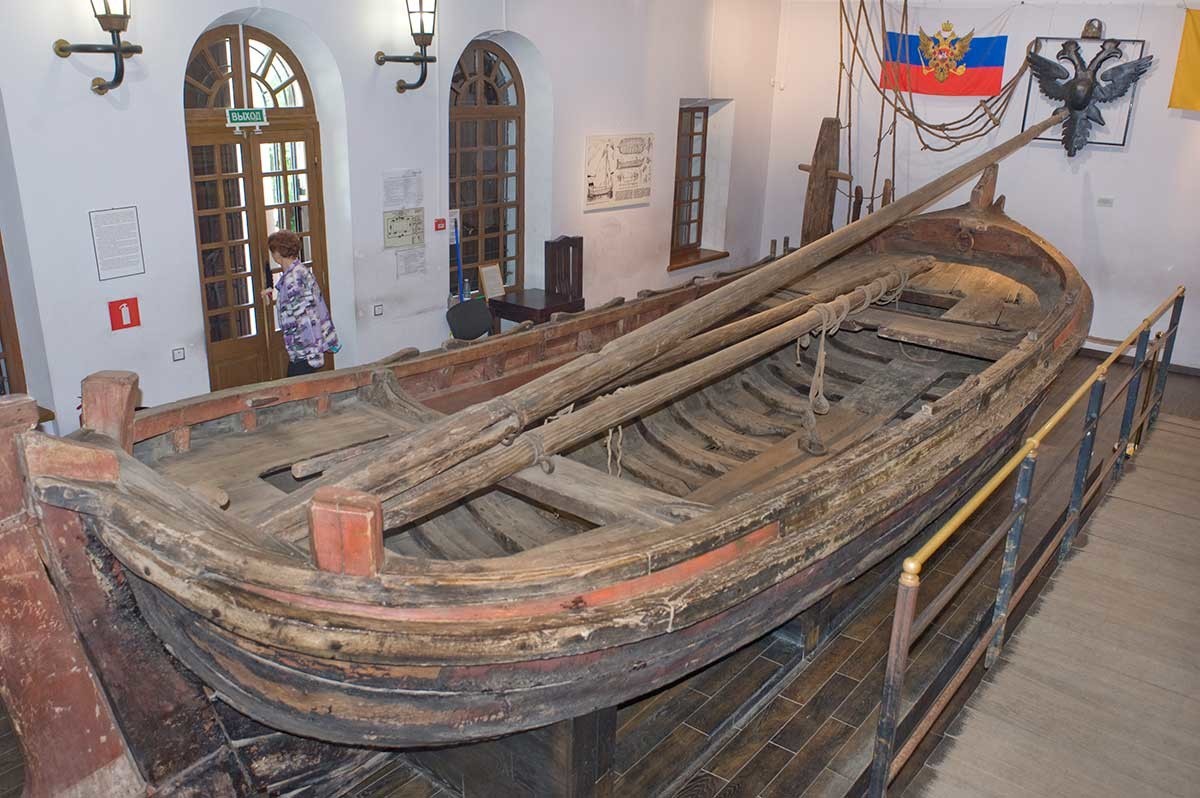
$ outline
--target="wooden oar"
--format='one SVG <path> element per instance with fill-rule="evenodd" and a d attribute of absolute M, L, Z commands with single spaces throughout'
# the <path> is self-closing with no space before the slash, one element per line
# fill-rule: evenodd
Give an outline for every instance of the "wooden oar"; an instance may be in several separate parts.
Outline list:
<path fill-rule="evenodd" d="M 306 505 L 317 487 L 331 484 L 372 492 L 388 499 L 512 437 L 530 424 L 599 389 L 767 295 L 806 276 L 832 258 L 865 241 L 971 179 L 983 169 L 1022 147 L 1063 119 L 1063 110 L 876 212 L 761 267 L 750 276 L 732 282 L 605 345 L 599 353 L 588 353 L 502 396 L 464 409 L 394 443 L 369 458 L 350 460 L 264 511 L 256 520 L 262 526 L 297 526 L 304 523 Z"/>
<path fill-rule="evenodd" d="M 823 303 L 800 316 L 659 376 L 600 398 L 573 412 L 556 418 L 519 436 L 509 445 L 495 447 L 463 462 L 403 493 L 384 502 L 385 523 L 390 527 L 399 526 L 422 517 L 448 503 L 464 497 L 584 441 L 601 431 L 615 427 L 721 376 L 736 370 L 803 335 L 817 330 L 833 309 L 830 303 Z M 933 263 L 925 260 L 880 279 L 878 289 L 870 295 L 864 285 L 840 296 L 855 310 L 887 293 L 898 289 L 903 280 L 930 269 Z"/>

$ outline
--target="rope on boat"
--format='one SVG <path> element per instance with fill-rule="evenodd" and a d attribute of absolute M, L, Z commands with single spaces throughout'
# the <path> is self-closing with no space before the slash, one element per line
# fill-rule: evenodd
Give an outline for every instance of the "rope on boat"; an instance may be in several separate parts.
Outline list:
<path fill-rule="evenodd" d="M 523 409 L 512 400 L 508 395 L 504 394 L 494 399 L 512 418 L 512 427 L 506 433 L 501 442 L 503 446 L 511 446 L 528 424 L 528 420 Z"/>
<path fill-rule="evenodd" d="M 802 424 L 809 434 L 803 445 L 806 450 L 815 456 L 824 455 L 827 451 L 818 434 L 816 416 L 828 414 L 831 405 L 824 393 L 824 381 L 826 366 L 826 338 L 836 334 L 849 316 L 862 312 L 874 304 L 889 304 L 896 302 L 907 287 L 910 275 L 906 270 L 894 269 L 886 276 L 880 277 L 828 302 L 815 305 L 812 309 L 820 316 L 818 349 L 814 371 L 809 390 L 809 402 L 803 417 Z M 811 345 L 811 333 L 805 333 L 796 340 L 796 364 L 802 365 L 801 350 Z M 862 304 L 855 308 L 852 303 L 852 296 L 861 292 L 863 296 Z M 896 277 L 897 286 L 888 288 L 888 281 Z"/>
<path fill-rule="evenodd" d="M 544 473 L 548 475 L 554 473 L 555 469 L 555 465 L 551 457 L 546 454 L 542 437 L 540 431 L 530 431 L 523 436 L 529 443 L 533 450 L 535 463 L 540 466 Z"/>
<path fill-rule="evenodd" d="M 606 463 L 607 472 L 611 476 L 620 477 L 622 473 L 623 435 L 623 425 L 619 423 L 614 427 L 610 427 L 607 432 L 606 441 L 607 458 Z M 621 393 L 632 386 L 620 386 L 608 396 L 614 396 Z M 614 445 L 614 432 L 615 434 L 615 448 Z"/>
<path fill-rule="evenodd" d="M 622 464 L 623 426 L 619 424 L 616 427 L 610 428 L 607 433 L 606 443 L 607 455 L 607 471 L 610 476 L 620 477 L 622 472 Z M 616 432 L 616 445 L 614 450 L 614 432 Z M 615 474 L 614 471 L 614 452 L 615 450 Z"/>
<path fill-rule="evenodd" d="M 544 424 L 546 424 L 564 417 L 573 412 L 575 408 L 575 402 L 572 402 L 560 410 L 553 414 L 552 414 L 545 419 Z"/>

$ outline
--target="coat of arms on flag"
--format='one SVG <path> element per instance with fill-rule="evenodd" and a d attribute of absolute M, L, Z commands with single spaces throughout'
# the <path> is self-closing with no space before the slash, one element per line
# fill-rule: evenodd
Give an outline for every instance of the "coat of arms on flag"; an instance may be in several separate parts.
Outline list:
<path fill-rule="evenodd" d="M 888 31 L 880 80 L 881 88 L 924 94 L 972 96 L 993 96 L 1001 90 L 1007 36 L 976 37 L 973 30 L 962 36 L 956 34 L 954 25 L 947 20 L 932 36 L 920 28 L 916 35 Z"/>

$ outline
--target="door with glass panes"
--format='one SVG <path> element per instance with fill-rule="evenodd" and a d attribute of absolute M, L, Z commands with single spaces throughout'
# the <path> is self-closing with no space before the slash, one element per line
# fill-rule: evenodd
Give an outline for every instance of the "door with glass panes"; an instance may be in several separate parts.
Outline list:
<path fill-rule="evenodd" d="M 284 377 L 288 360 L 274 305 L 263 300 L 262 291 L 272 283 L 266 239 L 275 230 L 288 229 L 302 234 L 302 260 L 312 268 L 328 301 L 328 276 L 321 195 L 319 131 L 308 84 L 294 55 L 277 39 L 259 30 L 242 26 L 227 26 L 207 32 L 195 45 L 187 70 L 184 92 L 204 323 L 212 390 Z M 269 126 L 240 134 L 223 126 L 225 107 L 267 107 Z M 333 367 L 333 355 L 326 355 L 326 368 Z"/>

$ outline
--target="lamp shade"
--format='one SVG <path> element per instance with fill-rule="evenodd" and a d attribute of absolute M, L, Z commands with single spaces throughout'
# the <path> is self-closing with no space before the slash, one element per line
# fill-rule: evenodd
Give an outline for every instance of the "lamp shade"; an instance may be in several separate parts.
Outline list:
<path fill-rule="evenodd" d="M 101 26 L 107 32 L 120 32 L 126 30 L 131 13 L 131 6 L 132 0 L 90 0 L 93 12 Z"/>
<path fill-rule="evenodd" d="M 411 34 L 418 47 L 427 47 L 431 45 L 435 29 L 437 0 L 407 0 L 407 11 Z M 102 2 L 102 0 L 93 0 L 93 2 Z"/>

